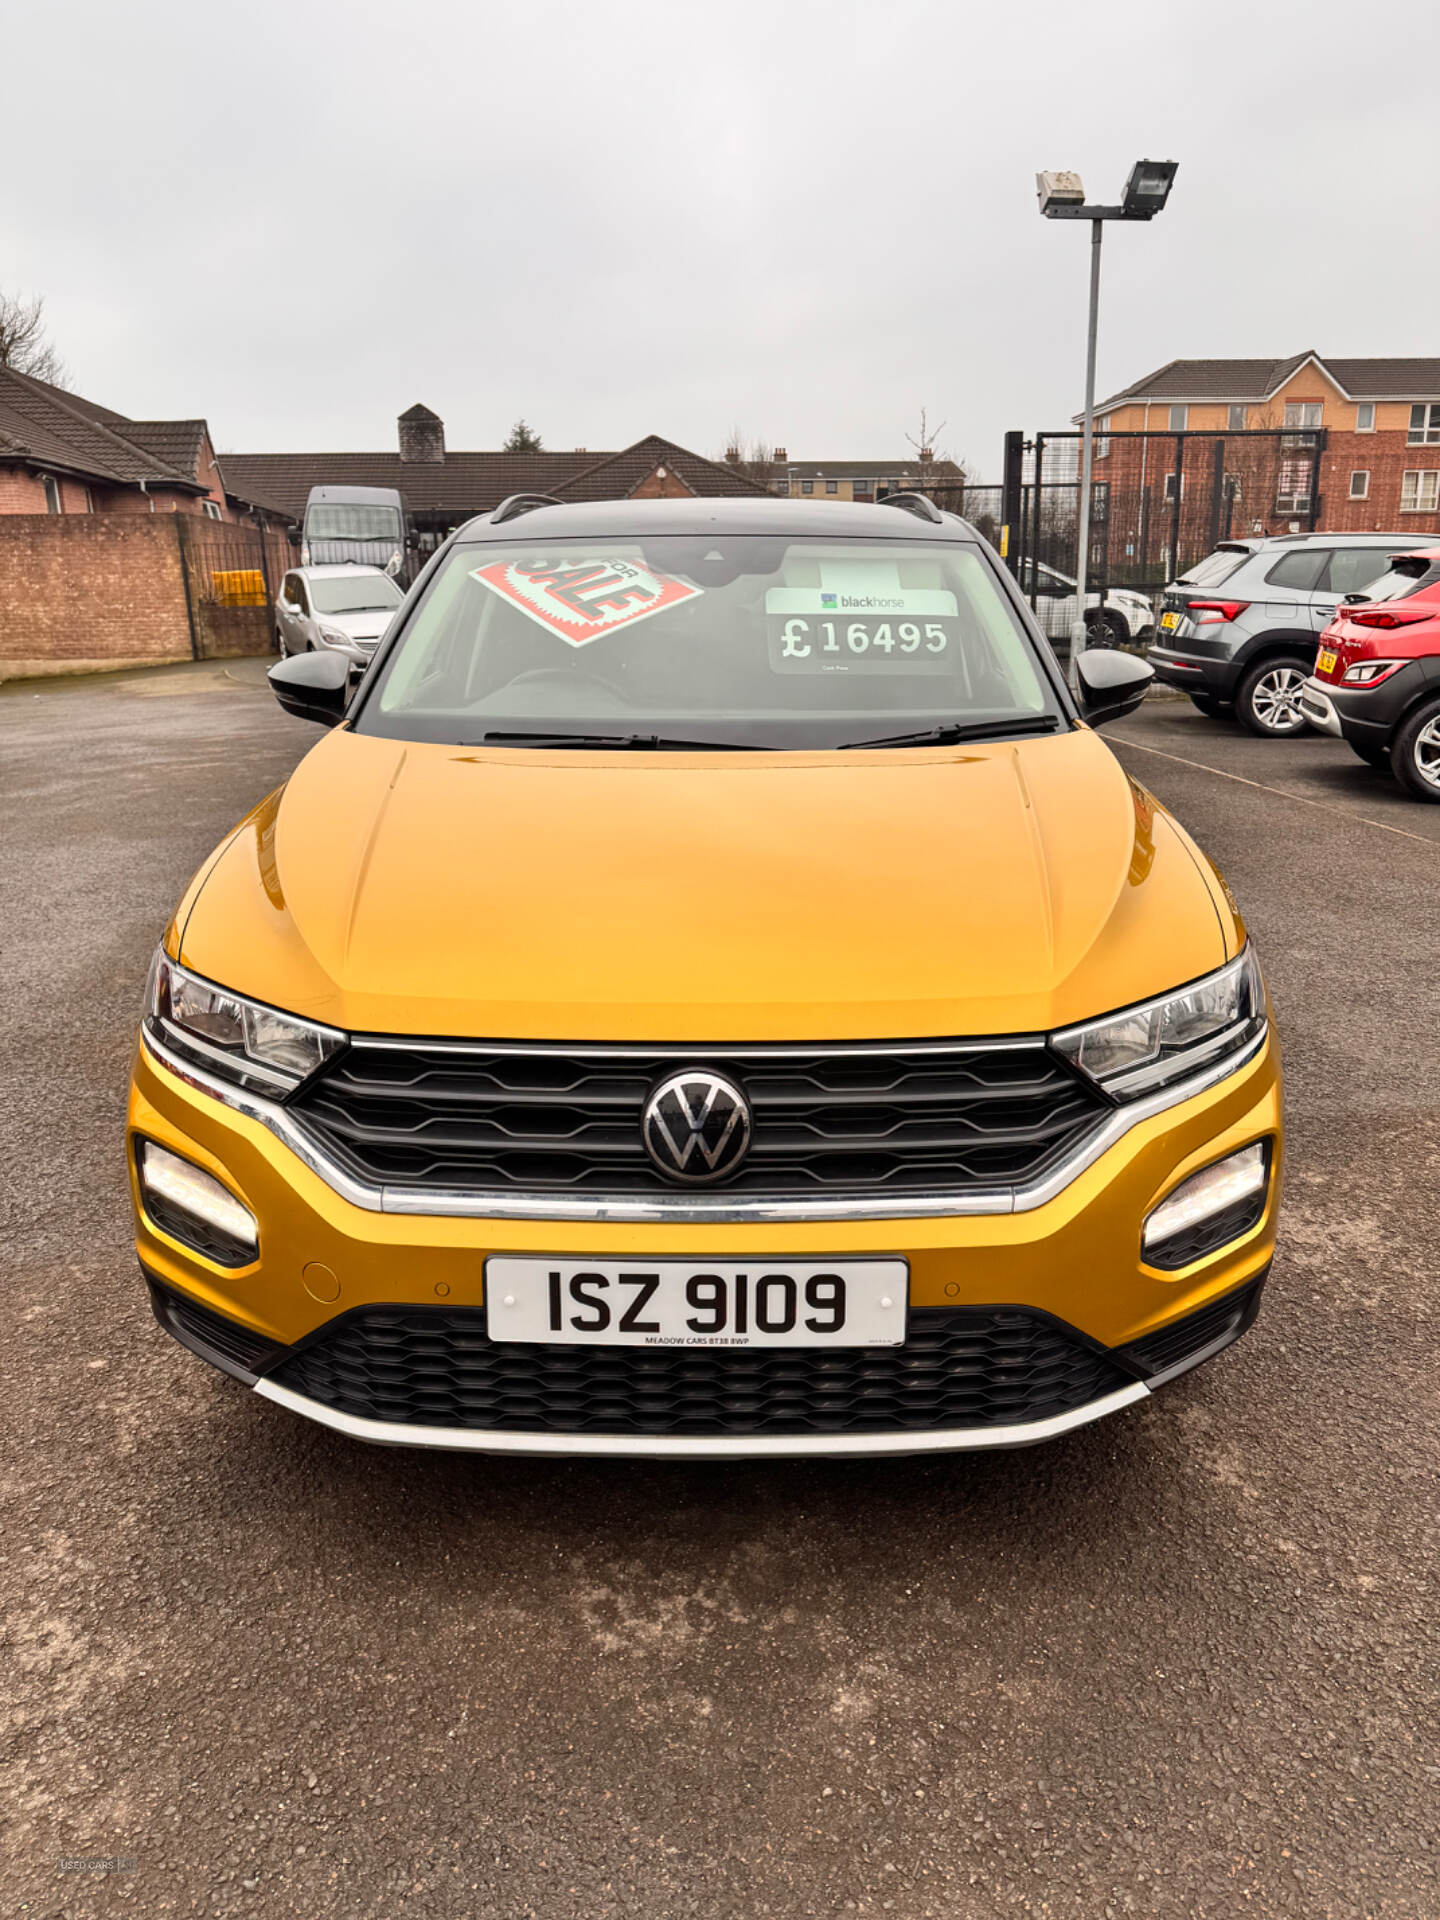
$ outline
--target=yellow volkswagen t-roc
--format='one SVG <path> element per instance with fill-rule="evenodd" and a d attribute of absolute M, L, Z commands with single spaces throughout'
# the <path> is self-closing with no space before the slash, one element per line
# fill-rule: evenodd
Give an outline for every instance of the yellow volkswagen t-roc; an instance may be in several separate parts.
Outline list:
<path fill-rule="evenodd" d="M 338 656 L 307 655 L 270 670 L 281 705 L 333 729 L 223 843 L 192 883 L 156 955 L 134 1073 L 128 1141 L 140 1256 L 160 1322 L 185 1345 L 284 1407 L 361 1438 L 451 1449 L 696 1457 L 910 1452 L 1032 1443 L 1129 1405 L 1232 1342 L 1252 1321 L 1271 1258 L 1281 1165 L 1279 1064 L 1258 964 L 1222 880 L 1178 825 L 1125 773 L 1093 729 L 1142 698 L 1150 670 L 1122 653 L 1082 654 L 1078 705 L 997 557 L 969 526 L 913 495 L 872 507 L 757 499 L 562 504 L 520 495 L 456 533 L 427 568 L 356 690 Z"/>

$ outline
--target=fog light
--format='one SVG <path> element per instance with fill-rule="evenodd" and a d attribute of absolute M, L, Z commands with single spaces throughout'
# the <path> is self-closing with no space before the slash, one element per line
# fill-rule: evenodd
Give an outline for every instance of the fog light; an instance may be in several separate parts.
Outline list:
<path fill-rule="evenodd" d="M 158 1227 L 221 1265 L 245 1265 L 254 1259 L 258 1251 L 258 1230 L 254 1215 L 208 1172 L 149 1141 L 139 1142 L 136 1162 L 146 1211 Z"/>
<path fill-rule="evenodd" d="M 1142 1252 L 1148 1263 L 1173 1269 L 1203 1256 L 1254 1227 L 1263 1212 L 1268 1179 L 1268 1150 L 1262 1141 L 1230 1155 L 1184 1180 L 1145 1220 L 1142 1232 Z"/>

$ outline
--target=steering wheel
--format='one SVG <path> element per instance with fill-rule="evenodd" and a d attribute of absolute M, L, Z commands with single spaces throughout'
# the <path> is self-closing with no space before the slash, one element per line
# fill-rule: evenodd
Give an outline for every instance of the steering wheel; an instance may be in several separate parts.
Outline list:
<path fill-rule="evenodd" d="M 619 708 L 631 705 L 632 696 L 599 673 L 580 667 L 538 667 L 522 672 L 509 682 L 503 691 L 508 692 L 528 684 L 556 683 L 563 686 L 571 686 L 580 681 L 603 690 Z"/>

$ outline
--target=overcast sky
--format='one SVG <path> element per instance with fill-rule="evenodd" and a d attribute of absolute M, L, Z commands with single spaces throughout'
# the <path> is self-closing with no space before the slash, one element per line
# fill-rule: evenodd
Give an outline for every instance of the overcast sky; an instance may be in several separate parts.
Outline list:
<path fill-rule="evenodd" d="M 238 8 L 55 0 L 5 9 L 0 74 L 0 288 L 43 295 L 76 391 L 137 418 L 206 415 L 219 446 L 237 451 L 390 448 L 397 413 L 421 399 L 443 416 L 452 448 L 494 447 L 522 413 L 554 449 L 620 447 L 652 430 L 715 454 L 734 423 L 802 458 L 896 456 L 926 405 L 944 449 L 998 478 L 1003 430 L 1062 426 L 1082 400 L 1087 230 L 1039 219 L 1032 176 L 1041 166 L 1079 169 L 1092 198 L 1115 198 L 1133 158 L 1179 160 L 1171 204 L 1152 225 L 1108 229 L 1099 370 L 1102 395 L 1177 355 L 1440 354 L 1436 69 L 1440 12 L 1433 0 L 1219 4 L 826 0 L 306 0 Z"/>

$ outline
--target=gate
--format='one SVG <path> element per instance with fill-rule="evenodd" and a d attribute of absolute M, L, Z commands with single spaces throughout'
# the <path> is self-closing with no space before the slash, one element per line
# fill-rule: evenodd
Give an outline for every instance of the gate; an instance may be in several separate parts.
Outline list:
<path fill-rule="evenodd" d="M 194 655 L 202 659 L 262 654 L 271 650 L 274 631 L 274 599 L 285 570 L 295 563 L 295 550 L 284 531 L 178 513 L 175 517 Z"/>
<path fill-rule="evenodd" d="M 1324 429 L 1263 429 L 1239 431 L 1121 432 L 1095 435 L 1087 586 L 1103 600 L 1110 589 L 1125 588 L 1154 600 L 1160 588 L 1200 560 L 1221 541 L 1243 536 L 1314 530 L 1320 505 L 1318 483 Z M 1082 434 L 1076 429 L 1025 438 L 1019 431 L 1006 434 L 1004 486 L 966 491 L 971 503 L 982 493 L 994 531 L 981 527 L 1000 549 L 1046 632 L 1067 651 L 1077 575 Z"/>

